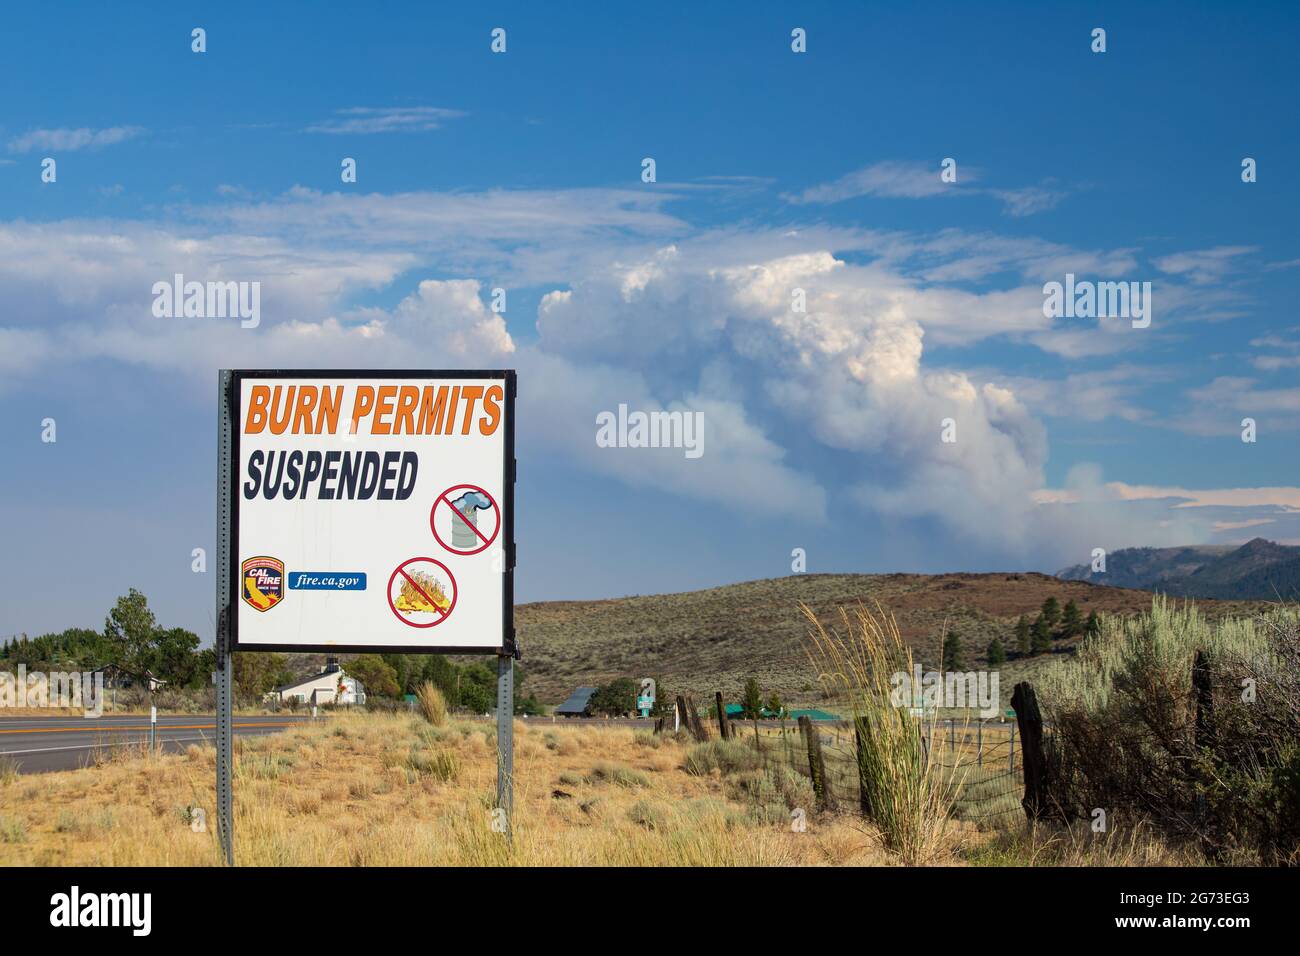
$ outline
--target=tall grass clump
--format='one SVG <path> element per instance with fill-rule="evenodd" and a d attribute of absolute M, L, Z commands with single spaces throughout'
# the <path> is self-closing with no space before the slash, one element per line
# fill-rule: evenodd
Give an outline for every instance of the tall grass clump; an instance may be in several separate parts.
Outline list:
<path fill-rule="evenodd" d="M 422 714 L 429 723 L 436 727 L 445 726 L 447 718 L 447 706 L 445 698 L 440 689 L 431 682 L 426 681 L 418 688 L 416 696 L 419 708 Z"/>
<path fill-rule="evenodd" d="M 1215 862 L 1300 863 L 1300 610 L 1280 606 L 1255 617 L 1208 622 L 1190 603 L 1180 606 L 1157 596 L 1149 613 L 1129 618 L 1103 617 L 1099 633 L 1082 644 L 1074 660 L 1060 663 L 1042 676 L 1039 697 L 1049 729 L 1054 773 L 1052 800 L 1057 816 L 1068 822 L 1086 820 L 1093 807 L 1106 807 L 1111 817 L 1130 823 L 1142 823 L 1172 842 L 1193 844 Z M 1202 682 L 1199 690 L 1192 676 L 1199 659 Z"/>
<path fill-rule="evenodd" d="M 724 776 L 756 770 L 762 766 L 761 755 L 747 742 L 736 740 L 711 740 L 695 745 L 684 758 L 683 768 L 687 773 L 697 776 L 706 776 L 716 769 Z"/>
<path fill-rule="evenodd" d="M 961 789 L 952 769 L 932 757 L 923 737 L 921 721 L 892 700 L 895 673 L 912 673 L 913 662 L 910 648 L 903 641 L 893 617 L 877 606 L 877 614 L 860 605 L 852 614 L 841 607 L 838 628 L 827 629 L 809 607 L 799 605 L 810 625 L 808 653 L 823 685 L 833 695 L 844 700 L 851 712 L 859 741 L 857 759 L 863 799 L 886 847 L 909 865 L 925 864 L 943 851 L 949 816 Z"/>

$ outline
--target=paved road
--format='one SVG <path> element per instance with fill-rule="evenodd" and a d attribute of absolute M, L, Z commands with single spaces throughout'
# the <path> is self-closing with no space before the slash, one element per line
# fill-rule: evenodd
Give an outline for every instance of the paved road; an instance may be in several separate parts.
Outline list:
<path fill-rule="evenodd" d="M 77 769 L 92 763 L 97 753 L 105 754 L 122 747 L 147 743 L 149 735 L 148 716 L 105 716 L 97 719 L 68 717 L 28 718 L 0 718 L 0 756 L 14 762 L 22 773 Z M 215 738 L 215 717 L 199 715 L 159 716 L 158 737 L 161 747 L 168 752 L 182 751 L 192 744 L 211 744 Z M 282 715 L 234 717 L 234 730 L 237 735 L 256 735 L 274 733 L 311 718 Z"/>

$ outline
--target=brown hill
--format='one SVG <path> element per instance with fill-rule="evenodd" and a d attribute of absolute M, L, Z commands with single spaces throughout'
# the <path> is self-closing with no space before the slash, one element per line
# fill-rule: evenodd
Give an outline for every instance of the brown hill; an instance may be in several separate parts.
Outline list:
<path fill-rule="evenodd" d="M 814 703 L 819 697 L 805 651 L 806 626 L 797 607 L 802 601 L 828 622 L 840 608 L 878 602 L 895 616 L 902 633 L 925 666 L 939 664 L 939 636 L 945 624 L 961 637 L 967 667 L 983 666 L 986 645 L 996 634 L 1011 651 L 1018 616 L 1034 617 L 1047 597 L 1055 596 L 1062 606 L 1073 598 L 1083 613 L 1128 614 L 1151 609 L 1152 593 L 1064 580 L 1038 573 L 955 574 L 903 575 L 806 574 L 744 583 L 693 592 L 588 601 L 557 601 L 519 605 L 515 618 L 527 677 L 526 689 L 547 704 L 561 701 L 575 686 L 599 684 L 619 676 L 660 678 L 672 694 L 686 689 L 700 702 L 717 689 L 735 698 L 747 677 L 757 676 L 765 693 L 777 692 L 786 703 Z M 1249 613 L 1261 606 L 1259 602 L 1199 600 L 1195 603 L 1210 617 Z M 1013 679 L 1047 662 L 1050 654 L 1004 665 L 1002 682 L 1008 689 Z M 1074 642 L 1058 642 L 1057 653 L 1069 653 Z"/>

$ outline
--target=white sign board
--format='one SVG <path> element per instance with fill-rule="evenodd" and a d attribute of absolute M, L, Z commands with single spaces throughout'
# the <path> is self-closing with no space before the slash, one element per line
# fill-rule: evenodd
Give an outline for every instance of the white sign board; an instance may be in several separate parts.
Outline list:
<path fill-rule="evenodd" d="M 513 651 L 513 595 L 514 375 L 512 371 L 371 372 L 237 371 L 232 374 L 231 579 L 235 650 L 312 650 L 362 652 L 461 653 Z"/>

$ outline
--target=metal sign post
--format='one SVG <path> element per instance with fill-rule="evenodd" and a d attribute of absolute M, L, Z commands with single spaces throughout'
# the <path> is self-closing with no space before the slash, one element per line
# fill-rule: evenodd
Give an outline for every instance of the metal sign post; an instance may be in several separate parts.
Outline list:
<path fill-rule="evenodd" d="M 217 504 L 216 614 L 217 630 L 215 637 L 216 668 L 217 818 L 218 834 L 226 864 L 233 866 L 232 722 L 233 668 L 229 645 L 231 606 L 230 578 L 231 558 L 229 545 L 231 526 L 230 502 L 231 480 L 231 439 L 233 427 L 229 398 L 231 378 L 231 371 L 222 370 L 219 376 L 218 406 L 219 410 Z"/>
<path fill-rule="evenodd" d="M 497 739 L 498 761 L 497 802 L 499 818 L 508 842 L 511 838 L 513 803 L 513 683 L 514 657 L 508 653 L 497 656 Z"/>

